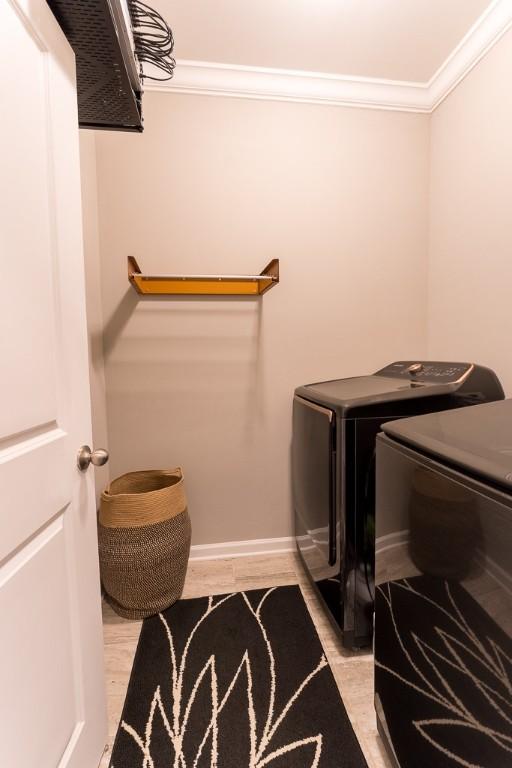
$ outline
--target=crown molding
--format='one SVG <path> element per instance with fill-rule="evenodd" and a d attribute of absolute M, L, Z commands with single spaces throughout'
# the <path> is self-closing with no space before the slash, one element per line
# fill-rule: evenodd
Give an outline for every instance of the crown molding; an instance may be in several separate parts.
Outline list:
<path fill-rule="evenodd" d="M 471 70 L 512 25 L 512 0 L 494 0 L 429 81 L 424 83 L 353 77 L 332 74 L 225 64 L 178 59 L 173 79 L 165 82 L 146 81 L 145 90 L 152 91 L 258 99 L 427 113 L 432 112 Z"/>
<path fill-rule="evenodd" d="M 160 83 L 146 82 L 143 90 L 154 91 L 284 101 L 328 105 L 347 106 L 422 112 L 429 112 L 428 90 L 425 84 L 352 77 L 329 74 L 246 66 L 184 60 L 177 60 L 174 76 L 171 81 Z"/>
<path fill-rule="evenodd" d="M 477 20 L 465 36 L 440 67 L 427 84 L 432 111 L 436 108 L 501 38 L 512 26 L 512 0 L 494 0 Z"/>

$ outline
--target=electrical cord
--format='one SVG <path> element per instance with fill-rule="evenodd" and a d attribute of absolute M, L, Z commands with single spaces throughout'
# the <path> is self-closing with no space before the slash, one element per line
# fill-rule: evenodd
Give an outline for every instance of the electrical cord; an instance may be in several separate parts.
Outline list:
<path fill-rule="evenodd" d="M 159 13 L 141 0 L 129 0 L 129 7 L 132 23 L 135 50 L 135 54 L 140 64 L 140 78 L 158 81 L 164 81 L 172 79 L 176 62 L 172 54 L 174 47 L 174 41 L 172 32 L 168 24 Z M 153 65 L 163 72 L 166 76 L 160 77 L 145 74 L 143 67 L 144 62 Z"/>

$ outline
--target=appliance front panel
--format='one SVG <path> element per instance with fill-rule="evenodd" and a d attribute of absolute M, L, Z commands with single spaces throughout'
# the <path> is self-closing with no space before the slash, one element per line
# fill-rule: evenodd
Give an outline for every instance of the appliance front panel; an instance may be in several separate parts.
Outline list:
<path fill-rule="evenodd" d="M 375 644 L 375 701 L 380 731 L 396 764 L 402 768 L 445 768 L 457 764 L 502 768 L 512 762 L 512 540 L 512 497 L 381 436 L 377 440 L 376 565 Z"/>
<path fill-rule="evenodd" d="M 354 525 L 354 593 L 353 597 L 354 609 L 354 644 L 359 645 L 370 645 L 373 631 L 374 585 L 374 574 L 375 560 L 374 556 L 375 538 L 375 440 L 384 419 L 363 418 L 355 420 L 355 474 Z"/>
<path fill-rule="evenodd" d="M 335 464 L 336 453 L 335 448 L 336 424 L 335 416 L 332 411 L 295 395 L 293 405 L 292 477 L 293 481 L 293 497 L 297 543 L 307 567 L 314 579 L 328 578 L 336 561 Z"/>
<path fill-rule="evenodd" d="M 346 647 L 362 647 L 371 645 L 373 630 L 373 619 L 375 588 L 375 477 L 376 454 L 375 445 L 376 437 L 386 419 L 380 418 L 362 418 L 345 420 L 346 435 L 345 454 L 345 470 L 346 476 L 344 502 L 342 509 L 344 540 L 345 547 L 342 572 L 343 600 L 343 642 Z"/>

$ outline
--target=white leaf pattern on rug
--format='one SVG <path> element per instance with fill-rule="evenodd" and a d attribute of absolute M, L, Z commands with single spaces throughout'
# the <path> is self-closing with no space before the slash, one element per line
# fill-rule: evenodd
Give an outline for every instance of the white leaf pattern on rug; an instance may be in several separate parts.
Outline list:
<path fill-rule="evenodd" d="M 157 616 L 144 620 L 122 717 L 112 755 L 111 767 L 124 768 L 368 768 L 342 702 L 335 682 L 298 585 L 181 601 Z"/>
<path fill-rule="evenodd" d="M 274 735 L 295 702 L 313 677 L 328 664 L 323 654 L 315 668 L 308 674 L 277 716 L 274 710 L 276 682 L 275 661 L 271 644 L 261 618 L 261 609 L 266 599 L 276 588 L 271 588 L 266 591 L 255 611 L 245 593 L 241 593 L 248 609 L 255 618 L 268 651 L 268 662 L 271 682 L 267 717 L 261 739 L 257 741 L 256 726 L 256 717 L 252 695 L 252 681 L 251 664 L 248 649 L 244 654 L 234 678 L 223 695 L 220 704 L 214 656 L 210 657 L 197 678 L 183 713 L 183 684 L 188 654 L 198 628 L 216 610 L 237 593 L 233 593 L 215 603 L 213 597 L 209 598 L 207 608 L 195 625 L 189 636 L 181 659 L 177 659 L 172 632 L 163 614 L 158 614 L 167 636 L 172 664 L 169 670 L 173 697 L 173 727 L 171 727 L 162 702 L 160 686 L 154 692 L 143 737 L 129 724 L 123 720 L 120 725 L 134 740 L 139 747 L 143 756 L 142 768 L 155 768 L 151 752 L 151 738 L 155 713 L 160 714 L 174 751 L 173 768 L 197 768 L 197 764 L 206 743 L 211 733 L 211 768 L 218 768 L 217 739 L 218 716 L 223 709 L 244 666 L 247 679 L 248 716 L 250 727 L 250 762 L 247 768 L 261 768 L 271 764 L 274 759 L 290 751 L 315 744 L 315 752 L 310 768 L 318 768 L 322 749 L 322 734 L 317 734 L 289 743 L 270 753 L 266 753 Z M 192 766 L 188 766 L 183 751 L 183 744 L 191 712 L 197 692 L 208 672 L 210 677 L 212 706 L 211 720 L 204 734 L 197 754 Z"/>
<path fill-rule="evenodd" d="M 459 584 L 424 576 L 387 583 L 379 587 L 377 617 L 382 633 L 387 633 L 377 642 L 376 673 L 379 687 L 386 691 L 387 701 L 408 701 L 410 711 L 421 711 L 429 716 L 397 715 L 391 728 L 402 729 L 402 734 L 411 726 L 439 755 L 439 765 L 462 766 L 466 768 L 487 768 L 512 764 L 512 658 L 495 638 L 503 634 L 495 623 Z M 433 758 L 421 757 L 429 766 Z M 400 749 L 400 737 L 395 746 Z"/>

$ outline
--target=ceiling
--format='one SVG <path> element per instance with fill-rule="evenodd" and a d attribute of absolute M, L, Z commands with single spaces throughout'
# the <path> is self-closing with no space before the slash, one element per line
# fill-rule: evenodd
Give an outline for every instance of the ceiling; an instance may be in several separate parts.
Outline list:
<path fill-rule="evenodd" d="M 492 4 L 489 0 L 148 0 L 166 19 L 175 33 L 175 58 L 208 62 L 328 73 L 349 76 L 420 82 L 429 80 L 487 7 Z"/>

